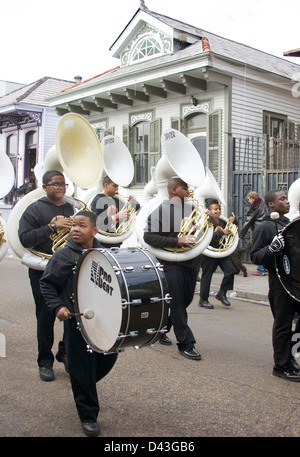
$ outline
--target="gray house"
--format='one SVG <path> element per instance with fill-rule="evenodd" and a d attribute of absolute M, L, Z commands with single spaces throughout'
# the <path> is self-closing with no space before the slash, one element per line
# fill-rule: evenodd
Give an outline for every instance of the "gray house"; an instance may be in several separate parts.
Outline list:
<path fill-rule="evenodd" d="M 299 96 L 295 90 L 296 78 L 300 73 L 300 66 L 291 62 L 227 39 L 172 18 L 161 15 L 141 6 L 113 43 L 110 49 L 118 64 L 115 68 L 75 85 L 48 98 L 50 106 L 55 108 L 58 115 L 70 112 L 82 114 L 97 131 L 100 141 L 106 134 L 113 134 L 120 137 L 130 150 L 135 164 L 135 174 L 130 191 L 140 198 L 145 184 L 149 182 L 151 167 L 156 165 L 161 155 L 160 135 L 163 129 L 170 127 L 180 130 L 194 143 L 204 163 L 213 173 L 227 201 L 223 211 L 227 217 L 233 210 L 242 224 L 247 208 L 247 193 L 251 190 L 257 190 L 260 194 L 276 186 L 287 189 L 299 175 L 300 105 Z M 184 150 L 181 158 L 184 162 Z"/>
<path fill-rule="evenodd" d="M 36 185 L 34 173 L 34 168 L 37 163 L 42 163 L 46 153 L 55 142 L 56 127 L 59 120 L 54 108 L 49 107 L 49 102 L 45 100 L 50 96 L 73 84 L 73 82 L 61 80 L 49 77 L 45 77 L 27 85 L 23 85 L 4 95 L 0 99 L 0 152 L 8 155 L 14 167 L 15 173 L 15 180 L 14 187 L 19 188 L 24 182 L 25 178 L 28 178 Z M 12 202 L 6 198 L 6 201 Z"/>

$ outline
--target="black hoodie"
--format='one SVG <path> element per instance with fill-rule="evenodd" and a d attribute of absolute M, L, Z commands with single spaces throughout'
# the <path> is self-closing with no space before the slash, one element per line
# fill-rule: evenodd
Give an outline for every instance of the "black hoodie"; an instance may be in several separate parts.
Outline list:
<path fill-rule="evenodd" d="M 270 213 L 267 213 L 263 218 L 259 226 L 254 230 L 252 246 L 250 256 L 253 263 L 257 265 L 262 265 L 271 273 L 275 275 L 276 274 L 275 265 L 275 254 L 269 250 L 269 246 L 274 238 L 278 233 L 276 229 L 275 221 L 271 220 Z M 285 217 L 282 219 L 277 219 L 277 223 L 278 231 L 282 230 L 289 222 L 289 218 Z"/>
<path fill-rule="evenodd" d="M 47 197 L 42 197 L 28 206 L 21 217 L 19 224 L 19 237 L 22 244 L 25 248 L 33 248 L 38 251 L 43 253 L 52 254 L 52 241 L 49 237 L 53 232 L 48 225 L 55 216 L 71 217 L 75 212 L 73 206 L 68 203 L 64 203 L 63 205 L 59 206 L 49 201 Z"/>
<path fill-rule="evenodd" d="M 74 312 L 72 297 L 73 291 L 74 272 L 73 269 L 84 249 L 80 244 L 74 242 L 72 238 L 69 238 L 65 246 L 54 253 L 48 262 L 42 278 L 40 280 L 40 287 L 48 308 L 48 310 L 54 312 L 55 316 L 61 307 L 67 307 L 72 312 Z M 101 244 L 95 237 L 94 239 L 93 248 L 101 248 Z"/>

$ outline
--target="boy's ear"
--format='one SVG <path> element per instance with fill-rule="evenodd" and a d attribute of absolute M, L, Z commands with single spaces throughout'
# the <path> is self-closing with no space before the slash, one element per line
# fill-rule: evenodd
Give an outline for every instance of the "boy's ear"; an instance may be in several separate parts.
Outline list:
<path fill-rule="evenodd" d="M 96 225 L 94 228 L 93 226 L 92 235 L 94 238 L 97 234 L 98 232 L 98 228 Z"/>

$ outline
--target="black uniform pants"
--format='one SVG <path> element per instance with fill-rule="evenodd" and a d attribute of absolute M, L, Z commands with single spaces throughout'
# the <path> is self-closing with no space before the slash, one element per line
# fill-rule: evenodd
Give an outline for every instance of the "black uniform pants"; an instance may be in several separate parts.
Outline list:
<path fill-rule="evenodd" d="M 172 298 L 170 302 L 170 315 L 167 328 L 170 330 L 172 324 L 177 341 L 178 349 L 182 351 L 194 347 L 196 340 L 188 324 L 188 317 L 187 308 L 193 300 L 198 270 L 198 268 L 190 269 L 175 263 L 172 265 L 166 265 L 164 269 L 168 286 L 169 293 Z"/>
<path fill-rule="evenodd" d="M 299 312 L 300 303 L 290 297 L 282 286 L 278 278 L 275 274 L 269 273 L 269 292 L 268 296 L 272 313 L 274 318 L 272 333 L 274 368 L 284 371 L 291 369 L 292 346 L 296 343 L 292 341 L 293 332 L 292 328 L 295 312 Z M 299 331 L 299 327 L 298 329 L 295 331 Z"/>
<path fill-rule="evenodd" d="M 234 274 L 235 270 L 231 260 L 229 256 L 221 258 L 213 258 L 203 255 L 202 258 L 202 271 L 200 291 L 200 297 L 204 300 L 208 300 L 210 289 L 211 281 L 213 274 L 216 270 L 219 265 L 224 274 L 224 276 L 220 288 L 225 291 L 232 290 L 234 283 Z"/>
<path fill-rule="evenodd" d="M 37 363 L 39 367 L 52 366 L 54 361 L 54 357 L 52 350 L 54 339 L 54 327 L 55 317 L 53 313 L 49 312 L 43 296 L 41 292 L 39 281 L 45 271 L 36 270 L 29 268 L 28 272 L 32 291 L 36 307 L 37 331 L 38 353 Z M 63 341 L 59 341 L 59 352 L 65 353 L 65 346 Z"/>
<path fill-rule="evenodd" d="M 81 422 L 96 422 L 99 411 L 99 404 L 96 383 L 106 376 L 110 371 L 114 365 L 117 359 L 118 354 L 111 354 L 105 355 L 101 353 L 93 352 L 88 352 L 86 343 L 77 327 L 76 319 L 71 319 L 64 322 L 66 348 L 69 372 L 74 399 L 78 413 Z"/>

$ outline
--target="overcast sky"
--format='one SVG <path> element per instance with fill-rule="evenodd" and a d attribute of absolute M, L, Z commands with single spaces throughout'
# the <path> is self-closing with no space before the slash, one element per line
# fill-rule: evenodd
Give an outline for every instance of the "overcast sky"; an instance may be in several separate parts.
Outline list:
<path fill-rule="evenodd" d="M 42 77 L 47 76 L 73 81 L 75 75 L 81 75 L 85 79 L 95 76 L 118 65 L 119 61 L 111 56 L 110 47 L 140 6 L 140 0 L 52 0 L 48 1 L 36 0 L 0 0 L 0 27 L 1 59 L 0 80 L 16 82 L 28 84 Z M 299 20 L 300 4 L 299 0 L 252 0 L 246 3 L 239 0 L 211 0 L 207 2 L 199 0 L 144 0 L 148 9 L 174 18 L 216 34 L 253 47 L 283 58 L 284 51 L 300 48 Z M 300 58 L 290 58 L 291 61 L 300 65 Z"/>

